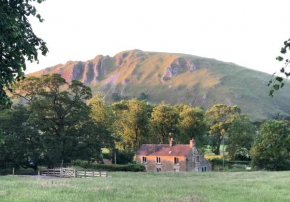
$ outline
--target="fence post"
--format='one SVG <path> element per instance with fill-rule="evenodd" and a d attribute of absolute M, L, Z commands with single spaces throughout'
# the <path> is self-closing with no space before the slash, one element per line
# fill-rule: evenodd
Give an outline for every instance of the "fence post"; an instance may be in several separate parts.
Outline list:
<path fill-rule="evenodd" d="M 40 175 L 40 171 L 38 169 L 38 178 Z"/>
<path fill-rule="evenodd" d="M 77 172 L 78 171 L 74 170 L 74 177 L 77 178 Z"/>
<path fill-rule="evenodd" d="M 95 177 L 94 174 L 94 170 L 93 172 L 93 176 L 91 177 Z"/>
<path fill-rule="evenodd" d="M 85 179 L 86 177 L 86 170 L 85 172 Z"/>
<path fill-rule="evenodd" d="M 14 167 L 13 168 L 13 177 L 15 173 Z"/>

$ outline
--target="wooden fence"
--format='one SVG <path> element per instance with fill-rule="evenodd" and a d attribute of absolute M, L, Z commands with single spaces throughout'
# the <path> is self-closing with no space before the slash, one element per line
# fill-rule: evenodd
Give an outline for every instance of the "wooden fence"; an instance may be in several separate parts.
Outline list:
<path fill-rule="evenodd" d="M 48 169 L 41 171 L 41 175 L 51 176 L 62 177 L 75 177 L 75 175 L 76 171 L 73 169 L 63 168 L 59 168 L 61 169 Z"/>
<path fill-rule="evenodd" d="M 108 177 L 108 173 L 105 171 L 76 171 L 76 177 Z"/>
<path fill-rule="evenodd" d="M 41 171 L 41 175 L 51 176 L 62 177 L 98 177 L 108 177 L 108 173 L 105 171 L 77 171 L 73 169 L 67 168 L 61 168 L 59 169 L 48 169 Z"/>

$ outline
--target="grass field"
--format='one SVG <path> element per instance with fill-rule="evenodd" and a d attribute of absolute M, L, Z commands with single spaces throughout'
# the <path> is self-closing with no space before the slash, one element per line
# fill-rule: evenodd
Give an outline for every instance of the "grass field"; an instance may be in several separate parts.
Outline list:
<path fill-rule="evenodd" d="M 275 201 L 283 202 L 290 201 L 290 172 L 210 172 L 206 173 L 109 173 L 113 177 L 105 178 L 94 178 L 62 179 L 58 178 L 52 179 L 37 179 L 37 177 L 4 176 L 0 177 L 0 202 L 32 202 L 39 201 L 68 202 L 72 201 L 77 202 L 88 202 L 92 201 L 105 202 L 140 202 L 150 201 L 163 202 L 174 202 L 178 201 L 182 202 L 199 201 L 243 202 L 260 201 L 266 202 Z"/>

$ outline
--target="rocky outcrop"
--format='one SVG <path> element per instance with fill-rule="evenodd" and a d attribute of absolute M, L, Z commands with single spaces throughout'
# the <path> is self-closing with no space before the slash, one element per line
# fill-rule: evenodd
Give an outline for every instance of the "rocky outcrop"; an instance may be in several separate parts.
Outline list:
<path fill-rule="evenodd" d="M 169 67 L 166 68 L 162 76 L 161 80 L 163 83 L 167 81 L 170 78 L 175 77 L 180 74 L 187 71 L 190 72 L 192 72 L 197 69 L 196 68 L 192 61 L 190 59 L 178 58 L 174 60 Z"/>
<path fill-rule="evenodd" d="M 81 80 L 79 79 L 83 78 L 84 69 L 85 67 L 85 63 L 83 62 L 79 62 L 73 66 L 72 71 L 70 77 L 70 81 L 73 80 Z"/>

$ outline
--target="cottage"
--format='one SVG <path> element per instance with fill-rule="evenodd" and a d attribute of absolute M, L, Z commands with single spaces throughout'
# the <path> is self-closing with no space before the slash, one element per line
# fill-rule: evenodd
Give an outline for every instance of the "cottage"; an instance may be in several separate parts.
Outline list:
<path fill-rule="evenodd" d="M 204 172 L 211 171 L 212 167 L 211 163 L 204 158 L 198 151 L 195 145 L 195 141 L 190 139 L 190 144 L 175 144 L 173 138 L 171 138 L 169 144 L 143 144 L 137 154 L 137 162 L 145 165 L 147 171 L 164 172 L 170 172 L 174 171 L 175 172 L 183 171 L 189 172 L 193 171 L 198 172 Z"/>

